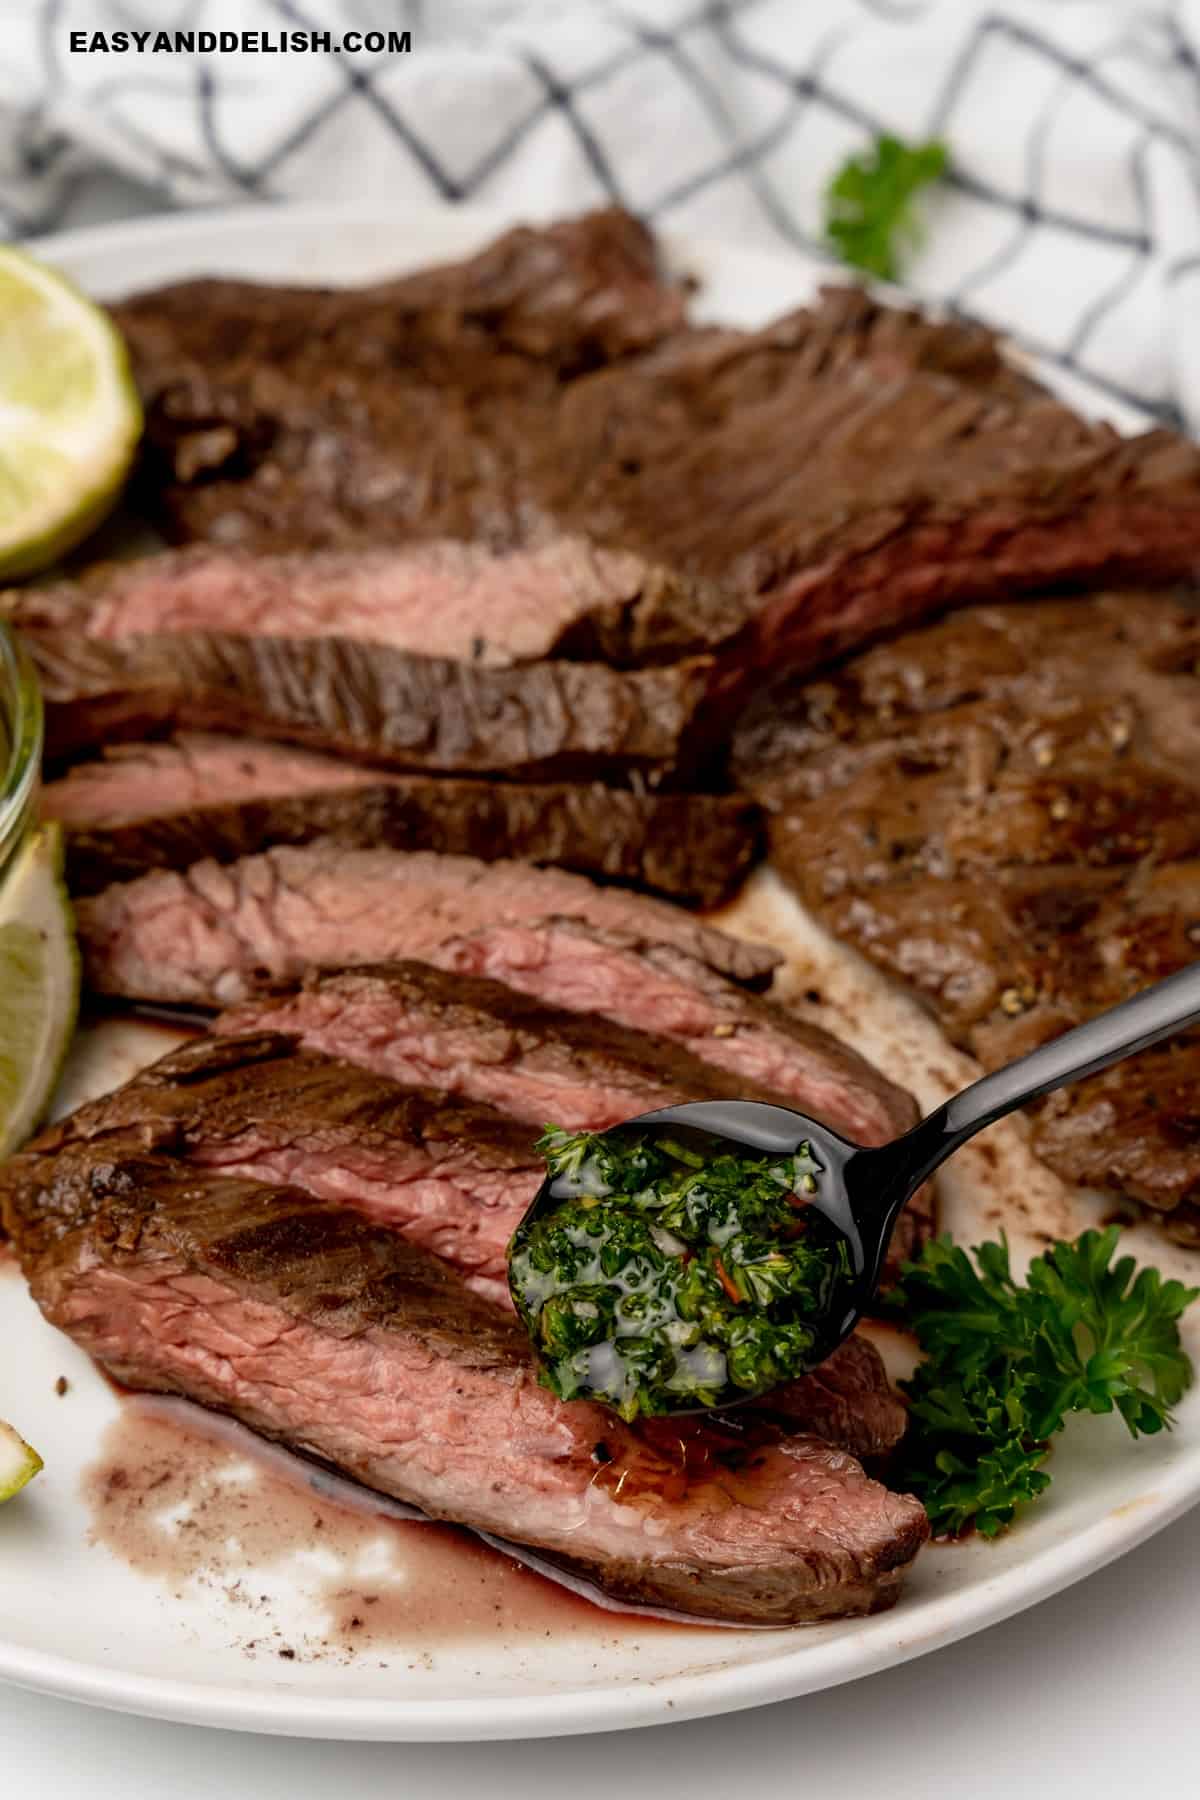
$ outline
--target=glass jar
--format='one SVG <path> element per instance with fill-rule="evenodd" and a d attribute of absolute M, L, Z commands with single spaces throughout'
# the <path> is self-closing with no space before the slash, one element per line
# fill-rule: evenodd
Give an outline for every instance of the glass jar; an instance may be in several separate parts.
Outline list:
<path fill-rule="evenodd" d="M 0 885 L 16 855 L 34 827 L 38 795 L 43 732 L 42 703 L 37 679 L 27 652 L 7 625 L 0 619 Z"/>

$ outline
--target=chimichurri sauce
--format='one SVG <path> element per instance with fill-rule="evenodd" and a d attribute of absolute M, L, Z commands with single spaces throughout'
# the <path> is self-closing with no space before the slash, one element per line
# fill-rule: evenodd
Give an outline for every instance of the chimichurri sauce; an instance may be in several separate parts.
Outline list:
<path fill-rule="evenodd" d="M 820 1210 L 808 1204 L 825 1173 L 806 1142 L 788 1156 L 743 1150 L 692 1128 L 614 1130 L 601 1136 L 549 1130 L 539 1143 L 553 1181 L 552 1205 L 518 1230 L 510 1247 L 509 1278 L 514 1300 L 540 1357 L 542 1382 L 563 1399 L 588 1398 L 611 1405 L 624 1419 L 732 1404 L 787 1382 L 821 1360 L 820 1323 L 831 1315 L 835 1287 L 851 1277 L 848 1247 Z"/>

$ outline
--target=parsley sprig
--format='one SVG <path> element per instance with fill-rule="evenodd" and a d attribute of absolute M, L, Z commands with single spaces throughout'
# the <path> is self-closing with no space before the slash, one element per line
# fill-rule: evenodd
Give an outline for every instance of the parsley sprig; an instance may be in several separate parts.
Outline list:
<path fill-rule="evenodd" d="M 877 138 L 869 150 L 844 162 L 826 192 L 826 234 L 843 261 L 881 279 L 896 280 L 898 271 L 897 250 L 900 241 L 916 242 L 919 232 L 913 200 L 919 190 L 942 177 L 949 157 L 945 145 L 936 141 L 911 146 L 887 133 Z"/>
<path fill-rule="evenodd" d="M 891 1483 L 916 1493 L 926 1506 L 935 1534 L 959 1534 L 972 1527 L 991 1538 L 1011 1523 L 1019 1507 L 1036 1498 L 1051 1482 L 1044 1466 L 1052 1439 L 1071 1412 L 1120 1413 L 1133 1437 L 1171 1427 L 1171 1410 L 1192 1382 L 1192 1365 L 1181 1345 L 1177 1321 L 1199 1292 L 1123 1256 L 1114 1262 L 1117 1227 L 1056 1244 L 1031 1263 L 1024 1286 L 1013 1279 L 1006 1242 L 982 1244 L 970 1256 L 944 1236 L 927 1245 L 918 1261 L 907 1264 L 889 1302 L 893 1314 L 914 1332 L 925 1357 L 907 1384 L 912 1419 Z"/>

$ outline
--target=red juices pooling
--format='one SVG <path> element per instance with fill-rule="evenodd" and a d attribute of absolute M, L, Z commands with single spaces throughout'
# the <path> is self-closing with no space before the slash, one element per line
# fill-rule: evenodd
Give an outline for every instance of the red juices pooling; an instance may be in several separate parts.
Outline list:
<path fill-rule="evenodd" d="M 104 1434 L 99 1456 L 82 1477 L 93 1540 L 140 1574 L 156 1579 L 177 1597 L 195 1586 L 210 1589 L 241 1615 L 239 1646 L 247 1655 L 303 1660 L 392 1651 L 420 1654 L 441 1646 L 570 1636 L 594 1640 L 682 1628 L 653 1616 L 608 1611 L 456 1527 L 395 1517 L 367 1489 L 360 1490 L 195 1409 L 131 1397 Z M 276 1625 L 269 1589 L 284 1580 L 311 1601 L 312 1628 L 300 1638 Z M 597 1463 L 598 1485 L 611 1489 L 622 1478 L 620 1465 Z M 325 1569 L 305 1552 L 325 1552 L 338 1566 Z"/>

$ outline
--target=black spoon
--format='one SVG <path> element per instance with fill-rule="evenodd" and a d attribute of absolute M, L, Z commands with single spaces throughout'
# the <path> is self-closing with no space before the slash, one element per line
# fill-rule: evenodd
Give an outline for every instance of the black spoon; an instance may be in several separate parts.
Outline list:
<path fill-rule="evenodd" d="M 815 1192 L 805 1197 L 847 1242 L 851 1279 L 830 1289 L 835 1315 L 808 1320 L 816 1334 L 810 1367 L 825 1359 L 850 1334 L 874 1298 L 897 1218 L 906 1201 L 951 1155 L 978 1132 L 1036 1098 L 1108 1067 L 1200 1021 L 1200 966 L 1198 962 L 976 1082 L 935 1110 L 903 1137 L 881 1147 L 864 1147 L 847 1141 L 816 1120 L 786 1108 L 753 1101 L 710 1101 L 687 1103 L 637 1116 L 615 1130 L 688 1127 L 715 1141 L 714 1153 L 725 1147 L 787 1156 L 807 1142 L 823 1171 Z M 533 1221 L 563 1203 L 557 1176 L 543 1182 L 513 1240 L 519 1240 Z M 697 1409 L 681 1404 L 680 1413 Z"/>

